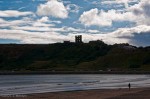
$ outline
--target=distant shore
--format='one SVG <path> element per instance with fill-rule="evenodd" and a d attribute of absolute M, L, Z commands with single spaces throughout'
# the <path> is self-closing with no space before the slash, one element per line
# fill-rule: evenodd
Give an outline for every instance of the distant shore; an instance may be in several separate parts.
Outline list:
<path fill-rule="evenodd" d="M 46 74 L 150 74 L 150 71 L 0 71 L 0 75 L 31 75 Z"/>
<path fill-rule="evenodd" d="M 150 99 L 150 93 L 149 95 L 150 89 L 150 88 L 133 88 L 129 91 L 126 87 L 125 89 L 105 89 L 93 90 L 77 91 L 60 92 L 56 92 L 42 93 L 33 94 L 23 95 L 16 95 L 4 96 L 0 96 L 0 99 Z"/>

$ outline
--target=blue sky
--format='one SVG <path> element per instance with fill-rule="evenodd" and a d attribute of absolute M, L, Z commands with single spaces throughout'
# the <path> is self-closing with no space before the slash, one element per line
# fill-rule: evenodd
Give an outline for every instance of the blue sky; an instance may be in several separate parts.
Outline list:
<path fill-rule="evenodd" d="M 110 44 L 119 43 L 127 43 L 138 46 L 150 46 L 150 10 L 149 12 L 150 6 L 150 0 L 0 0 L 0 43 L 28 43 L 35 44 L 42 43 L 40 44 L 49 43 L 62 42 L 66 40 L 74 41 L 74 36 L 79 34 L 83 35 L 84 42 L 87 42 L 91 40 L 98 40 L 98 39 L 102 40 L 106 43 Z"/>

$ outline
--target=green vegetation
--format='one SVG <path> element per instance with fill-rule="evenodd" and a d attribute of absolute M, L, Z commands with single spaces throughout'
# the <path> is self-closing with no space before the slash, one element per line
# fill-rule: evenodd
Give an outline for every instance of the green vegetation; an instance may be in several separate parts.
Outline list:
<path fill-rule="evenodd" d="M 0 47 L 0 70 L 2 71 L 6 70 L 21 71 L 37 71 L 41 70 L 48 71 L 89 71 L 110 70 L 117 71 L 136 70 L 139 70 L 150 71 L 150 47 L 144 47 L 146 48 L 140 47 L 139 48 L 126 44 L 122 44 L 108 45 L 101 41 L 92 41 L 88 43 L 82 43 L 78 44 L 74 43 L 61 43 L 42 45 L 36 44 L 38 45 L 30 44 L 1 44 Z"/>

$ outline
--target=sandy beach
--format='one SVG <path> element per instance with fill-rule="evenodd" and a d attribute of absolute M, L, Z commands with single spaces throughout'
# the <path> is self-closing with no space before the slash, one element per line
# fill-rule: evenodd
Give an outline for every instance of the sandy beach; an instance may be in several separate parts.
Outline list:
<path fill-rule="evenodd" d="M 0 99 L 150 99 L 150 95 L 149 92 L 150 92 L 150 88 L 134 88 L 129 91 L 128 89 L 106 89 L 94 90 L 78 91 L 59 92 L 42 93 L 35 94 L 21 95 L 4 96 L 0 96 Z"/>

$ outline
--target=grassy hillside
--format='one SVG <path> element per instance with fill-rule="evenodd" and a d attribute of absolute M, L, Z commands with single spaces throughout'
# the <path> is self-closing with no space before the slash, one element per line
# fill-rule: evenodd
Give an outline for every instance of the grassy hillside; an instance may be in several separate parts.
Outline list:
<path fill-rule="evenodd" d="M 60 43 L 45 45 L 35 45 L 29 44 L 31 45 L 23 44 L 25 45 L 9 44 L 1 44 L 0 47 L 0 70 L 14 70 L 18 71 L 22 70 L 24 71 L 29 70 L 33 71 L 34 70 L 47 70 L 54 71 L 52 70 L 59 71 L 80 71 L 84 70 L 88 71 L 93 70 L 109 70 L 107 69 L 116 70 L 150 70 L 150 47 L 141 48 L 137 48 L 129 45 L 128 44 L 108 45 L 104 43 L 101 41 L 92 41 L 89 43 L 83 43 L 79 44 L 71 43 Z"/>
<path fill-rule="evenodd" d="M 150 69 L 150 49 L 139 49 L 139 48 L 132 50 L 120 48 L 112 48 L 107 54 L 107 55 L 102 56 L 93 61 L 88 62 L 84 62 L 78 65 L 78 67 L 84 69 L 88 69 L 90 68 L 94 70 L 111 70 L 116 71 L 133 70 L 140 70 L 149 71 Z"/>

